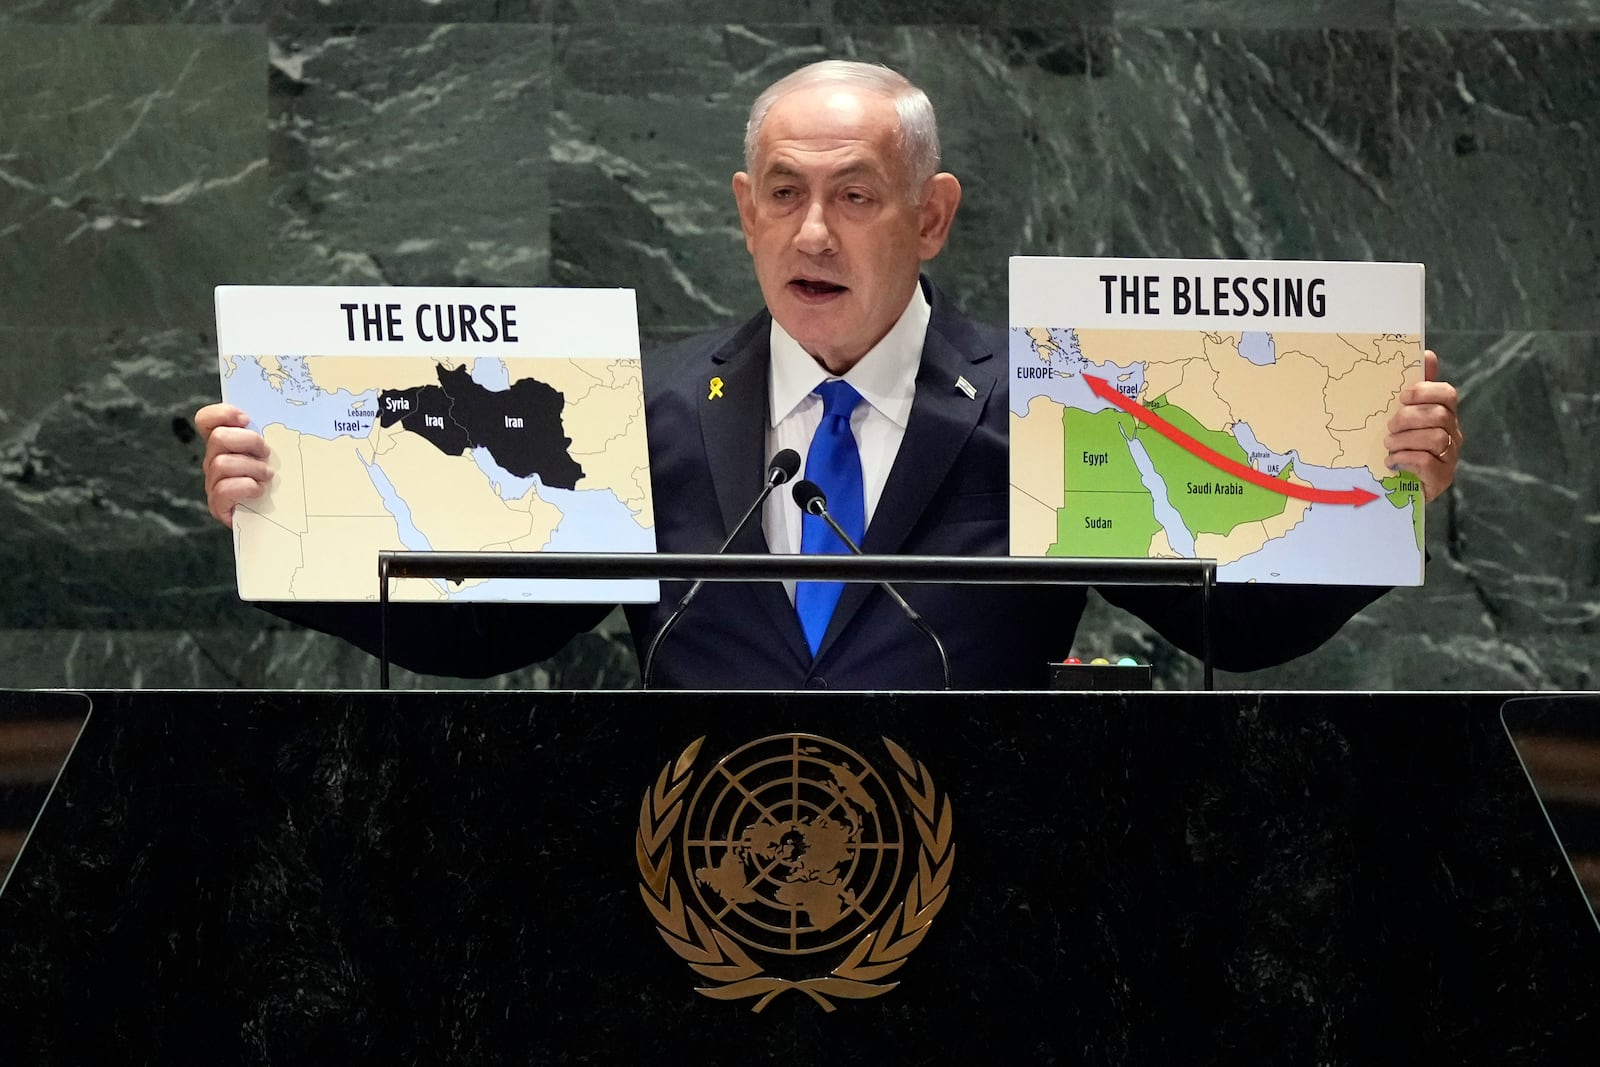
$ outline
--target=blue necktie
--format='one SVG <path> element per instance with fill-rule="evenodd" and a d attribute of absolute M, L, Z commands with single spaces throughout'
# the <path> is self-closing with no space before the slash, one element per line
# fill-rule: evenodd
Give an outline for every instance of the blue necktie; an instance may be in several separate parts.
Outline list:
<path fill-rule="evenodd" d="M 859 546 L 864 535 L 866 523 L 863 479 L 859 449 L 850 427 L 850 416 L 861 397 L 846 381 L 839 380 L 822 383 L 815 391 L 823 399 L 824 413 L 808 451 L 804 476 L 818 485 L 826 495 L 830 514 Z M 841 582 L 798 582 L 795 594 L 796 608 L 812 655 L 816 654 L 843 589 Z M 802 554 L 844 554 L 850 551 L 822 518 L 806 513 L 802 519 Z"/>

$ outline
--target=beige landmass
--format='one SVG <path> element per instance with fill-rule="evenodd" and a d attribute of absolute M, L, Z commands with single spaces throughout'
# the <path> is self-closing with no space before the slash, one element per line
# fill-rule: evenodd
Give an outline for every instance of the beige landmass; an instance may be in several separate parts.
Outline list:
<path fill-rule="evenodd" d="M 1274 334 L 1276 351 L 1303 350 L 1328 369 L 1331 378 L 1340 378 L 1362 362 L 1388 362 L 1398 357 L 1402 363 L 1414 362 L 1420 379 L 1422 348 L 1420 336 L 1393 334 L 1340 334 L 1283 332 Z"/>
<path fill-rule="evenodd" d="M 1057 511 L 1012 485 L 1010 489 L 1010 554 L 1022 556 L 1042 556 L 1057 539 Z"/>
<path fill-rule="evenodd" d="M 1378 480 L 1393 476 L 1394 472 L 1387 465 L 1388 451 L 1384 443 L 1387 434 L 1388 412 L 1381 411 L 1373 414 L 1365 425 L 1344 431 L 1334 431 L 1334 436 L 1341 444 L 1340 465 L 1350 467 L 1363 466 Z"/>
<path fill-rule="evenodd" d="M 1403 383 L 1404 362 L 1402 358 L 1395 357 L 1383 362 L 1358 362 L 1342 375 L 1330 379 L 1326 388 L 1327 405 L 1332 417 L 1331 429 L 1337 432 L 1358 429 L 1368 425 L 1374 416 L 1387 414 L 1398 407 L 1399 394 Z"/>
<path fill-rule="evenodd" d="M 498 490 L 468 456 L 446 456 L 420 437 L 393 427 L 376 427 L 371 436 L 370 452 L 387 460 L 384 473 L 411 510 L 411 521 L 439 552 L 539 552 L 562 519 L 562 511 L 530 491 L 516 501 L 501 501 Z M 427 499 L 420 506 L 401 487 L 415 484 L 425 487 Z M 414 600 L 430 597 L 436 588 L 425 581 Z M 461 581 L 461 590 L 483 584 L 484 578 Z M 442 541 L 442 537 L 467 537 L 467 541 Z M 490 522 L 476 522 L 479 514 L 490 518 Z M 447 523 L 436 522 L 438 515 L 445 515 Z M 405 466 L 419 460 L 422 468 Z M 482 540 L 471 537 L 482 532 Z"/>
<path fill-rule="evenodd" d="M 1034 327 L 1026 329 L 1026 334 L 1032 343 L 1035 350 L 1043 361 L 1049 361 L 1056 355 L 1060 355 L 1060 349 L 1051 336 L 1048 328 L 1042 327 Z"/>
<path fill-rule="evenodd" d="M 1280 454 L 1297 449 L 1302 461 L 1319 466 L 1336 466 L 1343 448 L 1329 429 L 1332 418 L 1326 407 L 1327 370 L 1304 353 L 1279 349 L 1276 362 L 1263 367 L 1239 356 L 1236 341 L 1227 346 L 1206 340 L 1208 358 L 1217 372 L 1217 393 L 1227 397 L 1235 419 L 1247 423 L 1258 441 Z"/>
<path fill-rule="evenodd" d="M 364 466 L 371 458 L 371 448 L 366 439 L 338 438 L 331 440 L 305 435 L 300 438 L 300 453 L 305 469 L 316 471 L 316 476 L 304 480 L 304 503 L 307 516 L 331 515 L 343 517 L 372 516 L 387 518 L 393 523 L 381 496 Z"/>
<path fill-rule="evenodd" d="M 1186 379 L 1191 367 L 1209 370 L 1198 356 L 1194 359 L 1178 363 L 1165 363 L 1153 365 L 1147 368 L 1144 381 L 1144 388 L 1138 400 L 1143 404 L 1147 404 L 1180 388 Z"/>
<path fill-rule="evenodd" d="M 1154 364 L 1183 362 L 1202 354 L 1199 332 L 1146 330 L 1078 329 L 1076 333 L 1082 353 L 1090 362 L 1111 362 L 1123 367 L 1135 363 Z"/>
<path fill-rule="evenodd" d="M 293 576 L 287 591 L 297 599 L 361 600 L 377 598 L 377 551 L 402 548 L 397 524 L 393 516 L 313 516 L 301 538 L 303 563 Z M 436 588 L 431 599 L 442 599 Z M 396 591 L 391 588 L 391 598 L 397 597 Z"/>
<path fill-rule="evenodd" d="M 1178 365 L 1183 368 L 1183 377 L 1178 385 L 1166 391 L 1165 396 L 1167 401 L 1180 407 L 1206 427 L 1221 430 L 1227 430 L 1235 420 L 1233 407 L 1221 396 L 1217 371 L 1204 359 L 1197 359 Z M 1148 394 L 1150 400 L 1160 399 L 1163 394 L 1150 390 Z"/>
<path fill-rule="evenodd" d="M 447 456 L 421 437 L 406 432 L 389 436 L 386 447 L 378 449 L 384 457 L 384 473 L 410 511 L 413 524 L 437 551 L 473 551 L 488 545 L 514 541 L 531 534 L 531 517 L 526 510 L 507 508 L 470 456 Z"/>
<path fill-rule="evenodd" d="M 1052 510 L 1063 506 L 1064 478 L 1064 406 L 1048 397 L 1036 396 L 1029 400 L 1026 416 L 1010 413 L 1010 481 L 1013 486 Z"/>
<path fill-rule="evenodd" d="M 564 516 L 558 507 L 538 496 L 533 489 L 522 497 L 507 503 L 507 508 L 526 513 L 529 517 L 529 525 L 527 533 L 508 542 L 504 549 L 508 551 L 539 551 L 545 548 Z"/>
<path fill-rule="evenodd" d="M 237 570 L 239 596 L 246 601 L 287 599 L 290 583 L 303 561 L 300 531 L 288 529 L 254 512 L 250 507 L 242 505 L 235 512 Z"/>
<path fill-rule="evenodd" d="M 341 390 L 356 394 L 385 390 L 405 389 L 438 384 L 438 369 L 441 365 L 450 370 L 461 365 L 461 361 L 446 359 L 423 359 L 388 356 L 347 356 L 341 357 L 307 356 L 305 363 L 310 378 L 318 387 L 331 393 Z"/>
<path fill-rule="evenodd" d="M 643 409 L 641 371 L 637 361 L 563 360 L 581 374 L 592 375 L 597 379 L 580 394 L 565 392 L 563 430 L 570 439 L 569 453 L 583 468 L 584 474 L 575 487 L 580 490 L 609 489 L 627 507 L 640 527 L 649 528 L 654 525 L 653 506 L 648 468 L 648 446 Z"/>
<path fill-rule="evenodd" d="M 306 513 L 304 492 L 305 470 L 300 447 L 301 434 L 280 424 L 266 426 L 263 437 L 270 450 L 268 465 L 273 474 L 267 494 L 249 507 L 251 511 L 285 529 L 298 534 L 306 529 Z"/>
<path fill-rule="evenodd" d="M 444 593 L 430 579 L 395 579 L 390 595 L 392 601 L 436 601 L 444 599 Z M 476 581 L 462 583 L 463 587 L 478 584 Z"/>
<path fill-rule="evenodd" d="M 1390 476 L 1384 444 L 1389 417 L 1399 408 L 1399 393 L 1407 383 L 1422 380 L 1422 339 L 1414 335 L 1275 334 L 1279 352 L 1301 353 L 1330 369 L 1330 377 L 1325 390 L 1326 408 L 1330 414 L 1330 433 L 1339 445 L 1338 466 L 1365 466 L 1376 480 Z"/>
<path fill-rule="evenodd" d="M 1373 341 L 1372 335 L 1318 334 L 1275 333 L 1274 337 L 1275 351 L 1298 350 L 1307 352 L 1328 370 L 1330 378 L 1337 378 L 1346 374 L 1361 362 L 1372 358 L 1375 352 L 1362 347 L 1364 342 Z"/>
<path fill-rule="evenodd" d="M 277 356 L 273 355 L 257 357 L 263 372 L 263 377 L 272 388 L 281 392 L 284 384 L 288 379 Z"/>
<path fill-rule="evenodd" d="M 562 393 L 566 405 L 571 405 L 581 400 L 597 387 L 610 387 L 613 383 L 607 368 L 612 361 L 595 359 L 544 359 L 538 360 L 508 360 L 507 364 L 513 381 L 523 377 L 534 377 Z"/>
<path fill-rule="evenodd" d="M 1151 541 L 1148 553 L 1149 557 L 1162 559 L 1171 558 L 1182 558 L 1171 545 L 1166 530 L 1158 527 Z"/>
<path fill-rule="evenodd" d="M 373 429 L 367 440 L 372 460 L 387 455 L 399 440 L 409 435 L 397 425 L 385 427 L 374 423 Z"/>
<path fill-rule="evenodd" d="M 1196 537 L 1196 558 L 1215 558 L 1220 566 L 1234 562 L 1261 549 L 1270 541 L 1284 536 L 1302 521 L 1310 507 L 1310 502 L 1291 497 L 1287 499 L 1284 511 L 1265 520 L 1243 523 L 1224 535 L 1202 533 Z M 1292 483 L 1304 486 L 1309 484 L 1291 475 L 1288 480 Z"/>

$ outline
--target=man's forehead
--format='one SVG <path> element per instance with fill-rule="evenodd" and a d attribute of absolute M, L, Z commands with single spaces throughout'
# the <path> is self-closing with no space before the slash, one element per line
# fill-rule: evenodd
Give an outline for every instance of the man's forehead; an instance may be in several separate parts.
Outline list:
<path fill-rule="evenodd" d="M 899 129 L 899 116 L 892 99 L 883 93 L 865 92 L 850 86 L 820 85 L 796 91 L 776 100 L 762 121 L 757 146 L 769 146 L 787 142 L 808 142 L 820 147 L 857 142 L 883 147 L 891 143 Z"/>
<path fill-rule="evenodd" d="M 888 177 L 889 163 L 873 147 L 854 143 L 831 150 L 818 150 L 787 143 L 772 146 L 763 153 L 760 176 L 771 178 L 806 178 L 820 176 L 827 180 L 839 180 L 860 177 Z"/>
<path fill-rule="evenodd" d="M 850 86 L 820 85 L 790 93 L 776 101 L 762 122 L 757 141 L 758 171 L 765 175 L 799 174 L 820 169 L 832 176 L 862 173 L 889 174 L 897 162 L 894 145 L 899 131 L 899 116 L 892 99 L 885 94 L 862 91 Z"/>

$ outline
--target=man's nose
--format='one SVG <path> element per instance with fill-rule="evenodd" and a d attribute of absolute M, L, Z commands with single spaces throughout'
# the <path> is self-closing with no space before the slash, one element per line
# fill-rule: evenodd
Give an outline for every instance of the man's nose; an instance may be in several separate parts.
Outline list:
<path fill-rule="evenodd" d="M 834 238 L 829 225 L 824 203 L 819 200 L 808 205 L 795 239 L 796 249 L 808 255 L 822 255 L 834 252 Z"/>

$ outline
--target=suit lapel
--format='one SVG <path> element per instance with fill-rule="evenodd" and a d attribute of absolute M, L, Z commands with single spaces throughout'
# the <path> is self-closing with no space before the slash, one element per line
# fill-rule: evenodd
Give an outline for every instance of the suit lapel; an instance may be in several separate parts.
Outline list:
<path fill-rule="evenodd" d="M 931 292 L 934 307 L 917 376 L 915 397 L 906 432 L 863 542 L 864 553 L 890 555 L 899 551 L 921 518 L 976 427 L 996 385 L 996 370 L 990 349 L 964 321 L 952 315 L 941 293 Z M 856 614 L 875 587 L 869 583 L 847 583 L 818 652 L 819 659 Z M 957 386 L 958 379 L 964 379 L 976 390 L 973 399 Z"/>
<path fill-rule="evenodd" d="M 722 540 L 727 538 L 761 490 L 766 466 L 765 445 L 769 403 L 770 318 L 762 313 L 712 356 L 709 373 L 698 398 L 698 412 L 707 463 L 723 524 Z M 800 664 L 808 664 L 812 658 L 796 613 L 780 582 L 752 582 L 750 591 Z M 729 551 L 769 553 L 759 515 L 752 520 L 753 527 Z M 720 379 L 720 388 L 712 385 L 712 379 Z"/>
<path fill-rule="evenodd" d="M 712 357 L 710 370 L 699 387 L 698 409 L 707 462 L 723 523 L 722 540 L 728 536 L 761 489 L 768 385 L 768 318 L 763 314 L 742 330 Z M 766 545 L 758 527 L 755 533 L 764 552 Z"/>

